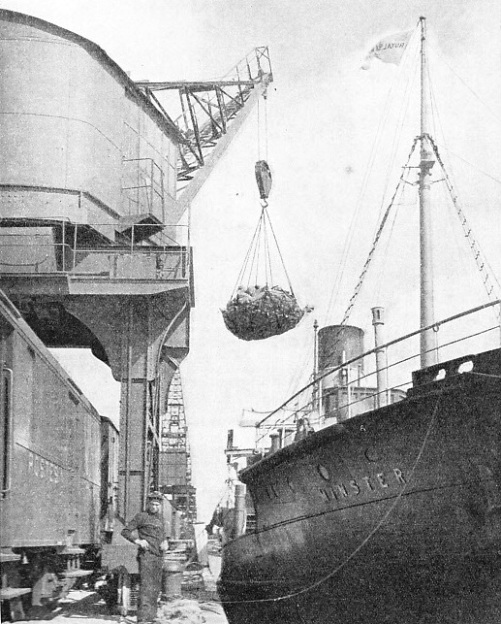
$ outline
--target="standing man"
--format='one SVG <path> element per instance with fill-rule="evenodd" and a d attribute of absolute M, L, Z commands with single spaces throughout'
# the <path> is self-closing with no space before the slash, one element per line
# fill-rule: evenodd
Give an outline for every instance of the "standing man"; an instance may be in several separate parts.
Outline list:
<path fill-rule="evenodd" d="M 168 549 L 168 541 L 165 531 L 161 510 L 163 497 L 161 493 L 156 491 L 148 494 L 146 511 L 140 512 L 128 523 L 121 533 L 124 538 L 139 546 L 138 555 L 140 581 L 139 600 L 137 616 L 137 622 L 145 624 L 155 621 L 157 613 L 157 605 L 162 583 L 163 552 Z"/>

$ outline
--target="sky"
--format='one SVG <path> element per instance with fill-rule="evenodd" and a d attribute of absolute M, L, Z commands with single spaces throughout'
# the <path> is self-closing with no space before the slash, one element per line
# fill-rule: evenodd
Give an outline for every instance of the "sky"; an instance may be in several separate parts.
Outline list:
<path fill-rule="evenodd" d="M 501 6 L 498 0 L 167 0 L 0 0 L 0 7 L 31 14 L 68 29 L 95 42 L 135 80 L 211 79 L 220 77 L 254 47 L 269 45 L 274 78 L 267 97 L 253 112 L 194 201 L 191 215 L 195 270 L 195 307 L 192 312 L 190 352 L 181 368 L 200 518 L 207 521 L 224 490 L 226 472 L 224 452 L 227 429 L 236 428 L 244 408 L 265 411 L 275 408 L 312 375 L 313 322 L 316 318 L 321 326 L 340 322 L 370 246 L 384 202 L 378 192 L 392 179 L 383 165 L 372 161 L 372 148 L 381 127 L 381 113 L 400 101 L 393 82 L 404 68 L 375 61 L 367 72 L 359 69 L 367 52 L 383 35 L 414 29 L 420 16 L 427 17 L 434 99 L 441 115 L 433 120 L 469 220 L 500 280 L 501 209 L 499 188 L 501 175 Z M 261 209 L 254 177 L 254 162 L 265 157 L 274 173 L 269 211 L 292 284 L 301 304 L 316 306 L 295 330 L 281 336 L 253 343 L 239 341 L 224 328 L 220 312 L 232 292 Z M 406 327 L 408 332 L 416 328 L 416 273 L 410 257 L 416 246 L 411 230 L 403 226 L 394 251 L 398 261 L 389 262 L 390 282 L 361 292 L 361 302 L 350 323 L 370 327 L 370 307 L 386 301 L 390 336 Z M 464 243 L 457 228 L 444 219 L 439 228 L 442 273 L 436 275 L 445 296 L 435 302 L 439 317 L 455 312 L 464 304 L 474 304 L 486 300 L 470 259 L 457 252 Z M 60 358 L 99 410 L 115 418 L 118 413 L 118 390 L 103 367 L 69 351 Z M 404 140 L 401 164 L 420 128 L 400 123 L 400 134 Z M 346 263 L 343 248 L 350 233 L 354 233 L 349 259 Z M 454 235 L 451 248 L 441 238 L 449 228 Z M 460 277 L 466 281 L 466 297 L 455 284 Z M 361 194 L 371 181 L 377 190 Z"/>

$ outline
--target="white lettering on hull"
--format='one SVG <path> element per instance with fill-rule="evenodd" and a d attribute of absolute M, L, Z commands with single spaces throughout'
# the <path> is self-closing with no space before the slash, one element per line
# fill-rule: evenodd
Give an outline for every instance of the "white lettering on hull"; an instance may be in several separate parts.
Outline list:
<path fill-rule="evenodd" d="M 398 467 L 385 473 L 377 473 L 375 477 L 365 476 L 360 479 L 348 481 L 348 485 L 341 483 L 334 484 L 328 487 L 319 488 L 319 492 L 325 501 L 339 500 L 369 492 L 371 493 L 397 485 L 404 486 L 406 481 L 402 471 Z"/>

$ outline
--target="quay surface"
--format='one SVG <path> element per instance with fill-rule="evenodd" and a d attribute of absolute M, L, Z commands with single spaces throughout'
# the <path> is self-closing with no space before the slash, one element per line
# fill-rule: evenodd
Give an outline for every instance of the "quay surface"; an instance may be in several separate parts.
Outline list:
<path fill-rule="evenodd" d="M 125 617 L 110 612 L 104 601 L 98 593 L 93 591 L 76 590 L 70 592 L 66 599 L 61 601 L 60 606 L 54 611 L 35 619 L 26 620 L 23 624 L 40 624 L 45 621 L 57 624 L 75 624 L 76 619 L 85 624 L 109 624 L 113 622 L 120 624 L 136 624 L 137 620 L 135 613 L 130 613 Z M 179 603 L 185 603 L 187 608 L 183 610 L 183 604 L 180 604 L 179 612 L 183 615 L 174 619 L 168 619 L 161 618 L 157 620 L 159 624 L 176 624 L 180 623 L 187 624 L 227 624 L 227 620 L 224 614 L 222 607 L 216 600 L 206 599 L 202 596 L 198 599 L 193 598 L 194 594 L 190 594 Z M 161 607 L 158 615 L 162 613 Z"/>

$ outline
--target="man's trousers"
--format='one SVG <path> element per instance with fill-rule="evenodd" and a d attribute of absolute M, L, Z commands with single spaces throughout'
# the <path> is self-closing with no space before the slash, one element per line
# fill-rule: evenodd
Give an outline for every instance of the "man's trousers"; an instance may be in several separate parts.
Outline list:
<path fill-rule="evenodd" d="M 138 555 L 140 582 L 139 598 L 137 616 L 137 622 L 153 622 L 157 614 L 157 607 L 162 581 L 163 558 L 146 551 Z"/>

